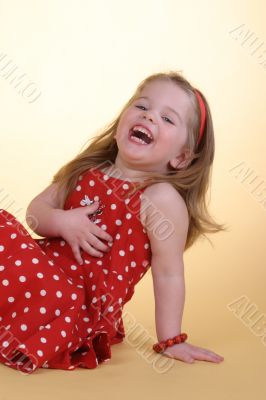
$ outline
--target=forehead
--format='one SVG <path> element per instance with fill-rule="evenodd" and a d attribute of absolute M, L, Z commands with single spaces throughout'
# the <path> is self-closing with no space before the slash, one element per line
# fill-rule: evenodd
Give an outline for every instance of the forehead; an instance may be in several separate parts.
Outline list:
<path fill-rule="evenodd" d="M 191 106 L 190 101 L 188 94 L 175 83 L 170 81 L 161 81 L 156 81 L 147 83 L 143 89 L 142 89 L 137 97 L 141 97 L 144 96 L 148 98 L 147 100 L 162 107 L 170 107 L 176 110 L 181 113 L 185 118 Z"/>

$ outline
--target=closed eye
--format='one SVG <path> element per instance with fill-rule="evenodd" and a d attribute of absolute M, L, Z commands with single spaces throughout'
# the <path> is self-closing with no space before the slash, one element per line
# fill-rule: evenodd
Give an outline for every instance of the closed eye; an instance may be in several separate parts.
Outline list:
<path fill-rule="evenodd" d="M 145 109 L 147 108 L 145 106 L 137 105 L 136 108 Z M 173 122 L 167 117 L 162 117 L 166 119 L 164 120 L 167 120 L 167 122 L 173 124 Z"/>

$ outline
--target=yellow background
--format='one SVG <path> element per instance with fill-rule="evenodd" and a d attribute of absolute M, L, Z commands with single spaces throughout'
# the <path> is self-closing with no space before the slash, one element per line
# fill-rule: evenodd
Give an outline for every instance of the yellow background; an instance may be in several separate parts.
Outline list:
<path fill-rule="evenodd" d="M 137 0 L 133 1 L 37 0 L 0 0 L 0 60 L 2 52 L 33 83 L 42 95 L 32 104 L 3 76 L 4 61 L 0 62 L 1 151 L 0 156 L 0 208 L 6 208 L 25 225 L 25 211 L 30 201 L 49 184 L 54 173 L 81 150 L 89 138 L 101 130 L 117 113 L 131 95 L 139 82 L 151 73 L 172 69 L 181 71 L 188 80 L 205 94 L 211 107 L 215 130 L 216 151 L 211 184 L 210 211 L 217 221 L 229 225 L 229 231 L 209 236 L 213 243 L 212 248 L 207 240 L 201 240 L 184 254 L 186 274 L 186 299 L 183 321 L 183 331 L 187 332 L 191 344 L 213 350 L 226 358 L 221 364 L 198 361 L 192 365 L 175 360 L 168 372 L 160 373 L 137 348 L 137 340 L 130 339 L 112 347 L 112 359 L 94 370 L 79 369 L 72 371 L 41 369 L 28 377 L 0 364 L 1 399 L 50 399 L 125 398 L 147 398 L 158 399 L 170 397 L 206 399 L 265 399 L 266 392 L 265 375 L 266 343 L 250 328 L 251 322 L 244 322 L 228 305 L 242 297 L 262 315 L 266 313 L 265 286 L 266 277 L 265 244 L 266 200 L 264 205 L 259 201 L 266 198 L 266 190 L 259 195 L 254 188 L 261 181 L 261 191 L 266 185 L 265 157 L 266 139 L 265 129 L 266 81 L 266 43 L 255 52 L 256 46 L 266 41 L 266 30 L 265 26 L 266 2 L 257 0 L 250 1 Z M 152 278 L 149 272 L 136 287 L 134 297 L 125 307 L 125 311 L 133 316 L 150 338 L 144 346 L 147 352 L 156 340 Z M 244 178 L 247 171 L 251 174 L 249 180 Z"/>

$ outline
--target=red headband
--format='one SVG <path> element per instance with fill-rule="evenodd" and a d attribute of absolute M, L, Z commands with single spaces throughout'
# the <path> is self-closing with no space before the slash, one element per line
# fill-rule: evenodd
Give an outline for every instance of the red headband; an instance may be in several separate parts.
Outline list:
<path fill-rule="evenodd" d="M 206 117 L 206 108 L 202 98 L 199 92 L 195 89 L 194 90 L 195 94 L 198 100 L 199 105 L 200 109 L 200 125 L 199 136 L 197 141 L 197 145 L 199 144 L 203 135 L 205 125 Z"/>

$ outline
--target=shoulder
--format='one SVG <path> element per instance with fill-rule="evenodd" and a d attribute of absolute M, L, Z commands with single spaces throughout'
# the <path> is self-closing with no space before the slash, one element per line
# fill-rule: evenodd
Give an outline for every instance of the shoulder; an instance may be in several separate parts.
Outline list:
<path fill-rule="evenodd" d="M 179 216 L 179 218 L 188 219 L 188 212 L 186 204 L 180 193 L 168 182 L 159 182 L 161 183 L 156 183 L 149 186 L 144 190 L 141 196 L 141 208 L 145 220 L 151 216 L 156 210 L 163 212 L 167 216 Z"/>
<path fill-rule="evenodd" d="M 189 216 L 186 204 L 179 192 L 169 183 L 165 182 L 160 182 L 147 187 L 143 192 L 141 199 L 141 208 L 142 222 L 150 239 L 152 248 L 157 250 L 171 248 L 173 246 L 181 251 L 183 251 L 185 245 L 189 223 Z"/>

